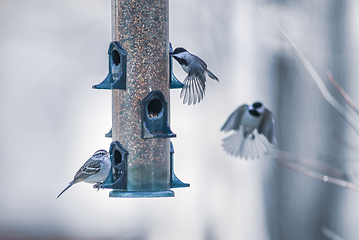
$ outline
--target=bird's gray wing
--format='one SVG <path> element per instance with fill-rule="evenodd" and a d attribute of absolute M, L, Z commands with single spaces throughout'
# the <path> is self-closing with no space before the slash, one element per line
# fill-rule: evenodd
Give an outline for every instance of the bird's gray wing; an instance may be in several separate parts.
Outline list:
<path fill-rule="evenodd" d="M 262 120 L 258 128 L 258 133 L 263 134 L 267 139 L 270 143 L 275 145 L 277 142 L 276 137 L 276 133 L 275 120 L 273 115 L 269 110 L 265 109 Z"/>
<path fill-rule="evenodd" d="M 233 112 L 229 117 L 226 122 L 223 126 L 221 130 L 226 132 L 232 130 L 238 130 L 240 126 L 244 112 L 248 109 L 248 105 L 242 105 Z"/>
<path fill-rule="evenodd" d="M 192 64 L 189 72 L 183 83 L 184 85 L 182 88 L 180 95 L 181 99 L 183 96 L 183 102 L 184 104 L 188 103 L 188 105 L 199 103 L 203 98 L 205 93 L 205 83 L 206 81 L 203 68 L 200 65 L 196 64 Z"/>
<path fill-rule="evenodd" d="M 90 159 L 86 161 L 82 167 L 77 171 L 74 177 L 74 182 L 78 182 L 82 181 L 88 177 L 100 171 L 102 166 L 102 161 L 100 160 L 94 160 L 90 158 Z"/>
<path fill-rule="evenodd" d="M 199 62 L 202 68 L 205 69 L 207 68 L 207 64 L 200 58 L 197 56 L 192 54 L 193 58 L 194 58 L 198 61 L 196 62 Z"/>
<path fill-rule="evenodd" d="M 219 81 L 219 80 L 211 71 L 207 69 L 207 65 L 202 59 L 195 55 L 192 55 L 194 59 L 195 58 L 197 61 L 198 62 L 199 62 L 201 66 L 205 71 L 209 77 L 217 81 L 218 83 Z"/>

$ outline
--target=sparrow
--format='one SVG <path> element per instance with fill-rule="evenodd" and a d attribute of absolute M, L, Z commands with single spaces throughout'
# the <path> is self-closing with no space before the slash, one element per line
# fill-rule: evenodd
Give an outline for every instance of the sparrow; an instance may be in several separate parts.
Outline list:
<path fill-rule="evenodd" d="M 184 97 L 183 98 L 183 104 L 189 103 L 188 105 L 199 103 L 203 98 L 205 94 L 205 89 L 206 75 L 215 80 L 219 83 L 219 80 L 211 71 L 207 69 L 207 64 L 201 59 L 197 56 L 188 52 L 187 50 L 181 47 L 177 47 L 173 52 L 172 55 L 177 61 L 181 66 L 184 71 L 188 74 L 183 82 L 184 86 L 183 86 L 180 94 L 180 98 Z"/>
<path fill-rule="evenodd" d="M 109 153 L 105 150 L 102 149 L 95 152 L 83 165 L 76 173 L 73 180 L 69 184 L 57 197 L 58 198 L 68 189 L 73 185 L 80 182 L 95 183 L 99 184 L 103 182 L 108 176 L 110 172 L 111 166 L 111 161 L 109 157 Z"/>
<path fill-rule="evenodd" d="M 268 142 L 274 145 L 277 143 L 276 136 L 275 120 L 273 114 L 267 109 L 264 106 L 261 102 L 254 102 L 251 106 L 243 105 L 236 109 L 229 117 L 223 126 L 221 130 L 227 132 L 231 130 L 236 131 L 233 134 L 223 139 L 223 143 L 222 145 L 225 151 L 232 156 L 244 158 L 259 158 L 260 156 L 268 151 L 264 138 L 266 138 Z"/>

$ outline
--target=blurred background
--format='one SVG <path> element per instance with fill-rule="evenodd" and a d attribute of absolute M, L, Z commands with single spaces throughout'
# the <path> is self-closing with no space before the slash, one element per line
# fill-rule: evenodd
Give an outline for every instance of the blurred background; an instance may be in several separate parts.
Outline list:
<path fill-rule="evenodd" d="M 229 115 L 240 105 L 261 101 L 272 111 L 277 121 L 278 149 L 314 159 L 343 170 L 353 176 L 352 181 L 358 183 L 358 135 L 324 99 L 309 74 L 259 10 L 261 3 L 285 30 L 316 69 L 331 93 L 353 114 L 327 78 L 327 70 L 331 70 L 334 76 L 356 103 L 359 103 L 358 78 L 359 2 L 350 0 L 266 0 L 260 1 L 240 0 L 195 0 L 170 1 L 170 40 L 174 47 L 181 46 L 205 60 L 209 68 L 222 82 L 208 80 L 205 101 L 193 106 L 183 105 L 179 96 L 180 90 L 171 90 L 171 128 L 178 138 L 172 139 L 175 150 L 175 172 L 180 179 L 191 184 L 191 188 L 175 189 L 175 198 L 141 199 L 108 198 L 108 190 L 95 191 L 91 185 L 82 183 L 75 185 L 57 200 L 56 195 L 69 183 L 80 166 L 99 148 L 108 149 L 112 140 L 104 137 L 111 127 L 111 91 L 93 90 L 91 86 L 102 81 L 108 73 L 108 46 L 111 41 L 111 2 L 95 0 L 50 1 L 44 0 L 1 0 L 0 5 L 0 151 L 0 239 L 114 239 L 133 240 L 190 239 L 196 240 L 237 239 L 266 240 L 339 239 L 322 232 L 323 226 L 347 240 L 359 239 L 359 230 L 357 226 L 359 193 L 307 177 L 277 164 L 274 158 L 264 157 L 253 161 L 233 158 L 222 151 L 221 140 L 227 135 L 219 131 Z M 174 74 L 182 81 L 186 75 L 175 61 Z"/>

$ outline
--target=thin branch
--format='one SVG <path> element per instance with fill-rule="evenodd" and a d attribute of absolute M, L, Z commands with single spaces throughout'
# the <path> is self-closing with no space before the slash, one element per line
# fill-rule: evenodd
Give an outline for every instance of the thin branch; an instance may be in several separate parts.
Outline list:
<path fill-rule="evenodd" d="M 340 85 L 335 79 L 330 71 L 328 71 L 327 74 L 329 79 L 333 85 L 334 85 L 345 100 L 356 113 L 357 114 L 359 115 L 359 108 L 356 106 L 354 102 L 344 90 Z"/>
<path fill-rule="evenodd" d="M 344 119 L 353 129 L 359 136 L 359 127 L 356 122 L 353 118 L 339 103 L 330 93 L 326 87 L 323 81 L 318 74 L 314 68 L 306 58 L 299 50 L 292 40 L 289 37 L 283 29 L 276 23 L 263 6 L 261 6 L 260 9 L 261 13 L 268 18 L 274 27 L 279 36 L 288 44 L 291 50 L 303 65 L 310 75 L 316 84 L 323 96 L 337 111 Z"/>
<path fill-rule="evenodd" d="M 322 229 L 321 229 L 324 236 L 332 240 L 346 240 L 335 233 L 325 226 L 322 226 Z"/>
<path fill-rule="evenodd" d="M 307 176 L 311 178 L 315 179 L 329 183 L 342 187 L 357 191 L 359 191 L 359 186 L 350 182 L 336 178 L 325 175 L 302 167 L 278 158 L 277 161 L 280 164 L 290 169 Z"/>
<path fill-rule="evenodd" d="M 316 160 L 306 157 L 298 155 L 288 152 L 274 149 L 270 149 L 270 150 L 267 154 L 268 157 L 276 158 L 280 158 L 283 160 L 293 162 L 302 166 L 313 169 L 334 177 L 336 178 L 343 179 L 345 178 L 345 172 L 341 170 L 328 165 Z"/>
<path fill-rule="evenodd" d="M 359 191 L 359 185 L 353 183 L 348 181 L 344 180 L 345 174 L 344 172 L 338 169 L 319 162 L 311 159 L 300 156 L 287 152 L 276 150 L 271 149 L 267 156 L 271 157 L 276 158 L 278 164 L 280 164 L 287 168 L 312 178 L 342 187 L 357 191 Z"/>

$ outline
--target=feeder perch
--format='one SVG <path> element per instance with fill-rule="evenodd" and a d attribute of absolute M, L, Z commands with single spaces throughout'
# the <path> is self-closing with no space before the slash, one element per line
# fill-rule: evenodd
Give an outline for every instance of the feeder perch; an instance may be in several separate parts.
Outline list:
<path fill-rule="evenodd" d="M 105 137 L 112 138 L 112 127 L 109 132 L 106 134 L 105 133 Z"/>
<path fill-rule="evenodd" d="M 164 138 L 177 137 L 171 130 L 168 123 L 167 104 L 163 94 L 159 91 L 152 91 L 146 98 L 141 101 L 141 109 L 142 115 L 141 113 L 142 123 L 142 138 Z"/>
<path fill-rule="evenodd" d="M 172 142 L 170 142 L 170 150 L 171 168 L 171 188 L 175 188 L 188 187 L 191 185 L 187 183 L 184 183 L 178 179 L 174 172 L 174 159 L 173 154 L 174 156 L 174 150 Z"/>
<path fill-rule="evenodd" d="M 110 43 L 108 51 L 109 59 L 109 72 L 106 78 L 101 83 L 97 85 L 93 85 L 92 88 L 97 89 L 126 89 L 126 71 L 127 53 L 121 46 L 117 41 L 114 41 Z"/>
<path fill-rule="evenodd" d="M 179 81 L 175 76 L 173 73 L 173 56 L 172 58 L 173 50 L 172 45 L 173 44 L 169 43 L 170 51 L 169 49 L 170 59 L 170 88 L 172 89 L 176 89 L 181 88 L 185 85 Z"/>
<path fill-rule="evenodd" d="M 102 186 L 103 188 L 122 189 L 126 189 L 127 187 L 127 157 L 129 153 L 128 153 L 118 141 L 115 141 L 111 143 L 109 153 L 110 153 L 111 165 L 111 169 L 110 173 L 108 177 L 104 182 Z"/>

